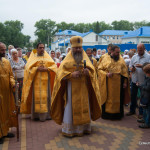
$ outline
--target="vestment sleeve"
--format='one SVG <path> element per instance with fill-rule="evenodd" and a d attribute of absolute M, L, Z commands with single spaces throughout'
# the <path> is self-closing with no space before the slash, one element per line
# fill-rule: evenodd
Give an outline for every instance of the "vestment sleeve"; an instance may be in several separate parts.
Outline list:
<path fill-rule="evenodd" d="M 10 70 L 9 74 L 10 72 L 9 79 L 10 77 L 9 81 L 10 79 L 10 84 L 12 88 L 15 86 L 15 82 L 12 70 L 10 63 L 8 64 L 9 66 L 9 72 Z"/>

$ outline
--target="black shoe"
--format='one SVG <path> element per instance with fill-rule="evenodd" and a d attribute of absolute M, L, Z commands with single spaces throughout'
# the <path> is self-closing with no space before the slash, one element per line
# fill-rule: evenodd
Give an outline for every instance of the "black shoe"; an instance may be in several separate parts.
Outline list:
<path fill-rule="evenodd" d="M 135 112 L 129 112 L 125 115 L 128 116 L 130 116 L 135 114 Z"/>
<path fill-rule="evenodd" d="M 34 118 L 34 121 L 39 121 L 39 118 Z"/>
<path fill-rule="evenodd" d="M 45 120 L 52 120 L 52 118 L 48 118 Z"/>
<path fill-rule="evenodd" d="M 141 123 L 145 123 L 144 119 L 138 119 L 137 122 Z"/>
<path fill-rule="evenodd" d="M 6 137 L 5 135 L 5 138 L 12 138 L 16 136 L 12 133 L 8 133 Z"/>
<path fill-rule="evenodd" d="M 143 119 L 143 115 L 138 115 L 138 119 Z"/>
<path fill-rule="evenodd" d="M 139 128 L 144 128 L 142 129 L 150 128 L 150 126 L 144 123 L 144 124 L 139 125 Z"/>
<path fill-rule="evenodd" d="M 4 138 L 2 138 L 4 137 L 0 138 L 0 144 L 3 144 L 4 142 Z"/>

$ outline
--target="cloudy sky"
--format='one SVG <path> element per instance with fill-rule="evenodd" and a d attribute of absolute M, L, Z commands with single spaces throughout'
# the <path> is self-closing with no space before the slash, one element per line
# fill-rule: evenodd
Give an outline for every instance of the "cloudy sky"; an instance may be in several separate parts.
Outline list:
<path fill-rule="evenodd" d="M 0 22 L 4 22 L 3 23 L 7 20 L 17 20 L 21 21 L 24 25 L 23 33 L 31 36 L 33 41 L 35 39 L 34 34 L 35 29 L 34 25 L 36 21 L 38 21 L 42 19 L 50 19 L 59 23 L 63 21 L 64 21 L 68 23 L 74 22 L 72 23 L 78 23 L 82 22 L 87 23 L 91 23 L 97 21 L 105 21 L 106 23 L 110 23 L 115 20 L 119 21 L 120 20 L 127 20 L 132 22 L 137 21 L 141 21 L 145 20 L 150 22 L 150 0 L 0 0 Z"/>

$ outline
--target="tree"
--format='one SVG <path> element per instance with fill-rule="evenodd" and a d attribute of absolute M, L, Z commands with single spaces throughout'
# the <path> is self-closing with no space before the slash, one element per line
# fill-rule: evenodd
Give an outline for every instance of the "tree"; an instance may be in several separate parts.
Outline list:
<path fill-rule="evenodd" d="M 98 21 L 97 20 L 95 27 L 95 31 L 97 34 L 100 33 L 100 25 Z"/>
<path fill-rule="evenodd" d="M 5 28 L 4 24 L 0 22 L 0 42 L 6 43 L 5 30 Z"/>
<path fill-rule="evenodd" d="M 74 28 L 75 31 L 83 33 L 84 31 L 85 33 L 85 24 L 83 23 L 79 23 L 75 25 Z"/>
<path fill-rule="evenodd" d="M 37 28 L 35 32 L 35 34 L 38 38 L 37 41 L 44 43 L 42 44 L 47 44 L 49 47 L 49 43 L 51 43 L 53 35 L 55 34 L 56 30 L 56 25 L 55 21 L 53 21 L 49 19 L 43 19 L 39 21 L 38 20 L 35 24 L 36 29 Z"/>
<path fill-rule="evenodd" d="M 137 22 L 135 22 L 133 23 L 134 29 L 137 29 L 143 26 L 150 26 L 150 22 L 148 22 L 144 20 L 143 21 Z"/>
<path fill-rule="evenodd" d="M 124 20 L 120 20 L 122 21 L 113 21 L 112 24 L 111 24 L 114 30 L 133 30 L 134 28 L 133 27 L 133 23 L 128 22 L 130 21 Z"/>
<path fill-rule="evenodd" d="M 76 24 L 72 23 L 67 24 L 66 22 L 63 22 L 56 24 L 57 29 L 56 30 L 57 33 L 61 28 L 62 31 L 67 30 L 74 30 L 75 25 Z"/>
<path fill-rule="evenodd" d="M 25 47 L 29 48 L 33 47 L 30 41 L 30 38 L 32 38 L 28 35 L 24 35 L 24 43 Z"/>
<path fill-rule="evenodd" d="M 95 22 L 91 25 L 94 27 L 94 32 L 99 33 L 105 30 L 111 30 L 112 28 L 113 27 L 109 24 L 106 24 L 104 21 L 98 22 L 99 21 Z"/>
<path fill-rule="evenodd" d="M 24 35 L 21 31 L 23 28 L 23 23 L 22 23 L 19 21 L 18 20 L 14 21 L 10 20 L 12 21 L 5 21 L 4 23 L 0 23 L 0 41 L 6 44 L 6 45 L 10 45 L 11 44 L 17 47 L 23 47 L 30 43 L 30 36 L 27 36 L 28 38 L 26 39 L 26 35 Z"/>

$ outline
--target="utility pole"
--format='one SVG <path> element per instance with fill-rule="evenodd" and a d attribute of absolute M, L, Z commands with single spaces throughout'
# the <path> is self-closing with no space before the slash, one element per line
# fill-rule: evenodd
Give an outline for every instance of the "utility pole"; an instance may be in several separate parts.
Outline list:
<path fill-rule="evenodd" d="M 48 34 L 48 48 L 49 46 L 49 32 Z"/>
<path fill-rule="evenodd" d="M 65 51 L 65 39 L 66 35 L 64 33 L 64 53 Z"/>

